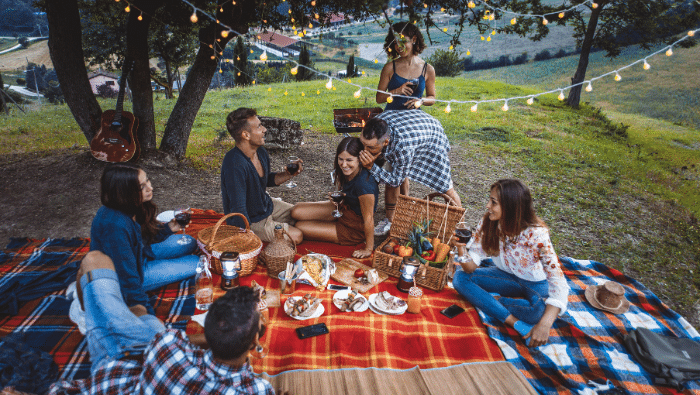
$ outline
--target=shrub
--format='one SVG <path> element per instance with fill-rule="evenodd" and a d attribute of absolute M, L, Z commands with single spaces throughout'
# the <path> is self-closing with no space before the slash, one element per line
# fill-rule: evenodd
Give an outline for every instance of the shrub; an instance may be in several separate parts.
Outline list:
<path fill-rule="evenodd" d="M 427 59 L 427 62 L 433 66 L 435 70 L 436 76 L 446 76 L 453 77 L 458 75 L 462 70 L 462 61 L 459 57 L 459 53 L 456 51 L 450 51 L 438 49 Z"/>
<path fill-rule="evenodd" d="M 549 51 L 548 50 L 544 50 L 544 51 L 537 53 L 534 58 L 535 61 L 547 60 L 551 58 L 552 57 Z"/>
<path fill-rule="evenodd" d="M 564 57 L 568 55 L 566 51 L 562 48 L 553 56 L 556 58 L 560 58 Z"/>
<path fill-rule="evenodd" d="M 115 89 L 113 89 L 114 85 L 109 85 L 105 83 L 98 86 L 96 96 L 103 98 L 113 98 L 117 97 L 118 93 Z"/>
<path fill-rule="evenodd" d="M 29 45 L 29 41 L 27 37 L 22 37 L 18 39 L 18 43 L 23 47 L 21 48 L 27 48 Z"/>
<path fill-rule="evenodd" d="M 17 85 L 24 86 L 26 84 L 26 80 L 23 78 L 17 78 L 16 81 Z"/>

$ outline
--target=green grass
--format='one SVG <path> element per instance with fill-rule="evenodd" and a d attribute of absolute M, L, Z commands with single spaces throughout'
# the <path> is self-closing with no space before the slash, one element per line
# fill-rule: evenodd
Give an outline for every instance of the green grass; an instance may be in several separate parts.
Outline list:
<path fill-rule="evenodd" d="M 17 40 L 15 39 L 8 39 L 0 38 L 0 51 L 10 48 L 16 45 L 17 44 Z"/>

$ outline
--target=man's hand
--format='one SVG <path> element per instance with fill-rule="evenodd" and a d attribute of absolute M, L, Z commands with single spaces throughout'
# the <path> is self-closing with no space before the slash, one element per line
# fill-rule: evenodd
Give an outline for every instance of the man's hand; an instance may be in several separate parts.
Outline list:
<path fill-rule="evenodd" d="M 370 152 L 366 150 L 361 150 L 359 156 L 360 161 L 362 165 L 362 166 L 369 170 L 370 169 L 371 169 L 374 164 L 374 162 L 379 155 L 379 154 L 375 156 L 370 153 Z"/>
<path fill-rule="evenodd" d="M 291 177 L 289 178 L 299 175 L 303 170 L 303 161 L 302 159 L 298 159 L 297 164 L 298 162 L 299 167 L 296 173 L 293 174 L 289 172 L 288 168 L 285 165 L 285 173 Z"/>

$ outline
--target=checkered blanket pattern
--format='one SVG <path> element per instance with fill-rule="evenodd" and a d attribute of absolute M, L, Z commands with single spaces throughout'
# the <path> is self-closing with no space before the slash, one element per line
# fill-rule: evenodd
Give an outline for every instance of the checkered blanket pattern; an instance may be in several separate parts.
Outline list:
<path fill-rule="evenodd" d="M 588 381 L 595 380 L 602 383 L 609 379 L 617 388 L 624 389 L 629 394 L 677 394 L 678 392 L 668 387 L 654 385 L 654 378 L 643 370 L 626 351 L 619 336 L 639 327 L 645 327 L 661 334 L 689 338 L 700 341 L 700 334 L 682 317 L 667 307 L 649 290 L 633 279 L 598 262 L 561 257 L 562 266 L 571 290 L 568 300 L 568 309 L 554 324 L 548 344 L 535 349 L 527 348 L 517 333 L 480 312 L 480 316 L 486 325 L 490 336 L 499 344 L 507 360 L 519 369 L 540 394 L 591 394 Z M 584 291 L 588 286 L 599 285 L 611 279 L 625 286 L 626 297 L 632 304 L 626 314 L 615 315 L 595 309 L 585 300 Z M 688 384 L 682 393 L 700 395 L 700 382 L 695 381 Z"/>
<path fill-rule="evenodd" d="M 0 337 L 17 332 L 22 334 L 26 343 L 51 354 L 59 368 L 59 380 L 69 380 L 88 377 L 90 365 L 86 342 L 76 326 L 68 317 L 71 300 L 67 298 L 64 289 L 26 303 L 15 316 L 0 316 Z M 58 267 L 67 263 L 80 260 L 89 250 L 89 239 L 12 239 L 5 250 L 0 251 L 0 283 L 13 276 L 35 276 L 54 270 Z M 150 294 L 150 300 L 158 317 L 164 321 L 168 327 L 184 330 L 188 319 L 194 310 L 193 281 L 187 280 L 180 283 L 171 284 Z"/>

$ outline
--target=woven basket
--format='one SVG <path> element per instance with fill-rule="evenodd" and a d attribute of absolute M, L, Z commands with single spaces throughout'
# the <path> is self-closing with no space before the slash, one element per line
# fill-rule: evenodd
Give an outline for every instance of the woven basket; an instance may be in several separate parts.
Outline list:
<path fill-rule="evenodd" d="M 390 240 L 397 239 L 402 243 L 407 243 L 407 234 L 412 229 L 414 221 L 421 221 L 427 219 L 432 219 L 429 230 L 444 242 L 449 243 L 456 226 L 460 221 L 464 213 L 464 208 L 454 206 L 452 200 L 446 195 L 438 193 L 432 193 L 424 199 L 420 199 L 402 195 L 398 197 L 396 209 L 388 237 L 374 252 L 373 267 L 382 272 L 397 278 L 401 276 L 400 269 L 402 258 L 396 255 L 384 253 L 383 248 Z M 432 267 L 425 263 L 421 264 L 415 277 L 417 284 L 439 292 L 443 289 L 447 281 L 447 271 L 451 266 L 450 258 L 448 258 L 448 264 L 443 268 Z M 439 203 L 431 200 L 437 196 L 442 197 L 446 203 Z"/>
<path fill-rule="evenodd" d="M 279 273 L 285 270 L 288 262 L 295 262 L 295 256 L 297 252 L 296 244 L 289 234 L 285 230 L 281 229 L 281 237 L 278 237 L 277 228 L 275 231 L 275 239 L 266 246 L 262 251 L 260 255 L 260 259 L 267 267 L 267 272 L 270 277 L 277 278 Z M 284 240 L 285 234 L 291 242 L 291 243 Z"/>
<path fill-rule="evenodd" d="M 243 276 L 251 274 L 257 265 L 258 260 L 258 256 L 262 248 L 262 241 L 250 229 L 249 223 L 245 216 L 239 213 L 231 213 L 224 216 L 213 226 L 199 231 L 197 241 L 200 248 L 209 258 L 212 271 L 220 275 L 224 272 L 219 258 L 223 252 L 238 252 L 241 263 L 241 269 L 238 275 Z M 222 225 L 224 221 L 233 216 L 238 216 L 242 218 L 245 224 L 245 229 L 228 225 Z"/>

